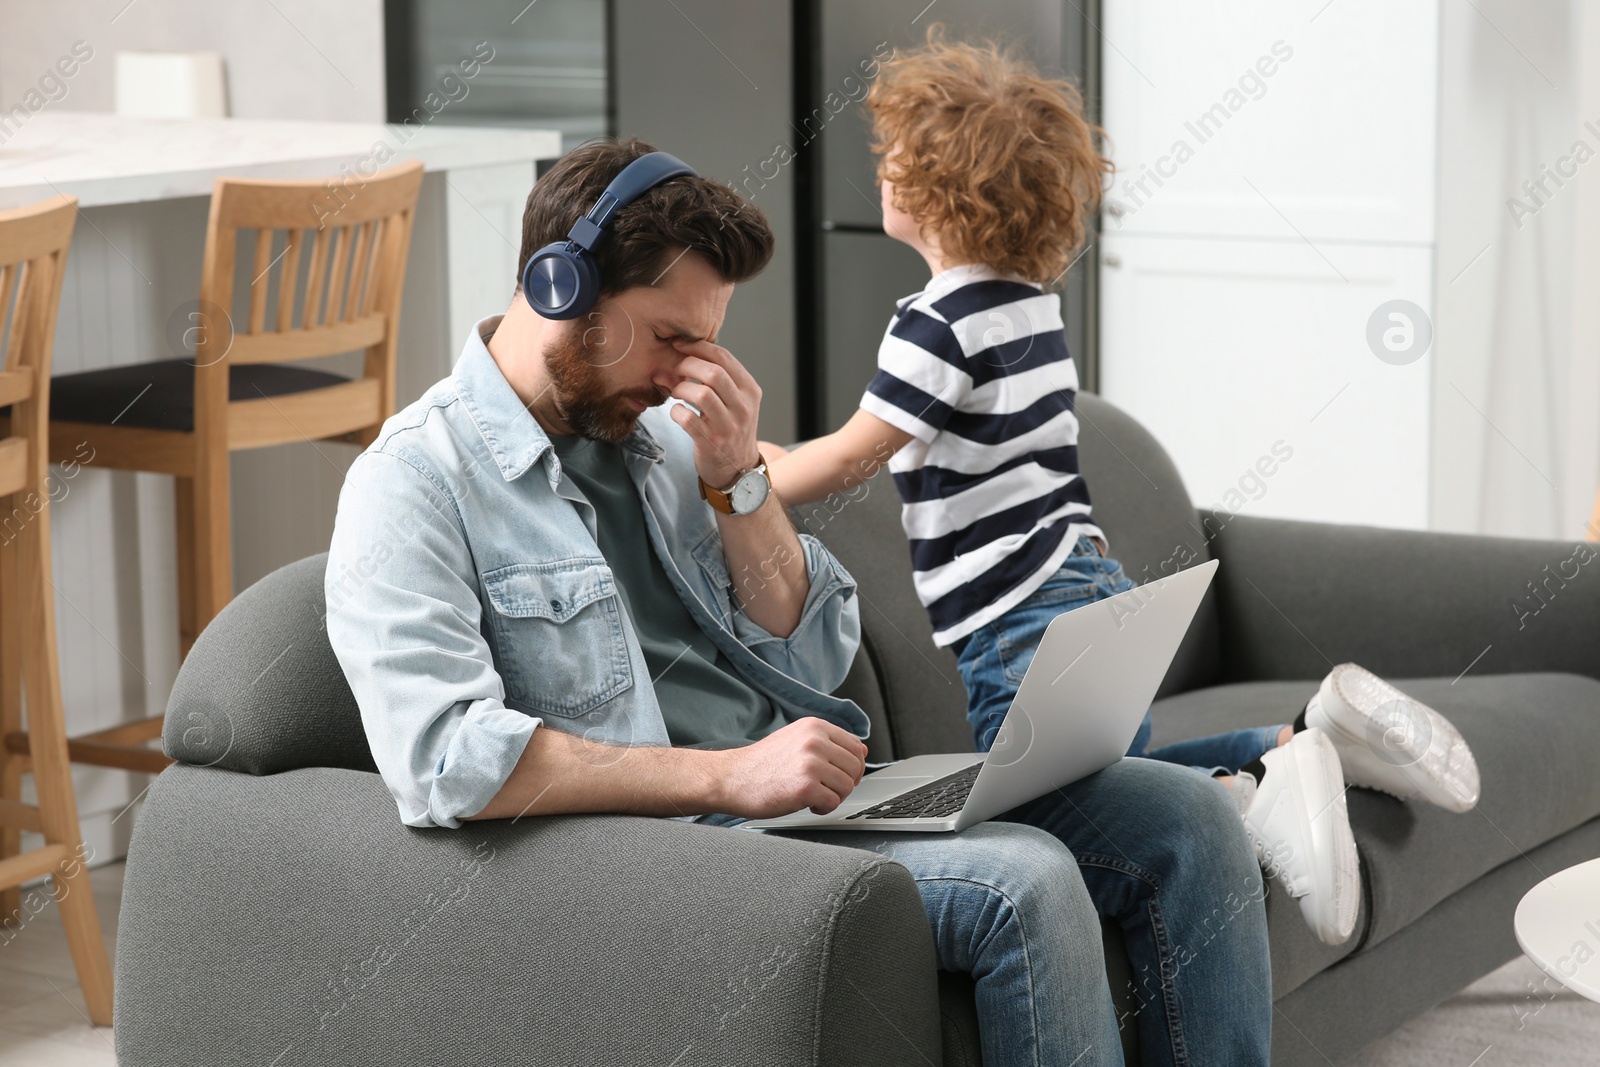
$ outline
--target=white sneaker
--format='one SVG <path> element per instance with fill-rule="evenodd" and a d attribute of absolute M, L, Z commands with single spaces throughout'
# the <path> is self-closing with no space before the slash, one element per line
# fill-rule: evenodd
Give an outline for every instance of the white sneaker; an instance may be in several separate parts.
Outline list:
<path fill-rule="evenodd" d="M 1266 770 L 1244 822 L 1268 877 L 1275 877 L 1289 895 L 1299 901 L 1304 918 L 1318 938 L 1331 945 L 1340 945 L 1350 938 L 1358 915 L 1361 886 L 1358 856 L 1347 813 L 1339 757 L 1333 743 L 1321 729 L 1309 727 L 1260 757 Z"/>
<path fill-rule="evenodd" d="M 1479 772 L 1472 751 L 1456 729 L 1442 715 L 1359 666 L 1348 663 L 1334 667 L 1306 709 L 1306 724 L 1326 730 L 1337 748 L 1346 780 L 1351 784 L 1379 790 L 1403 799 L 1424 799 L 1453 812 L 1468 812 L 1478 803 L 1480 788 Z"/>

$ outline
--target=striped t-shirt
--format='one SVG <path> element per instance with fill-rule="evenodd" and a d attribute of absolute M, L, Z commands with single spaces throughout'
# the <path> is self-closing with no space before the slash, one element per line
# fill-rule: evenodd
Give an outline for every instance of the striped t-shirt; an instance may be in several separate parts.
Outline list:
<path fill-rule="evenodd" d="M 924 291 L 901 300 L 880 346 L 877 369 L 860 406 L 914 437 L 888 464 L 903 500 L 902 522 L 910 543 L 916 592 L 931 616 L 936 645 L 948 646 L 1012 609 L 1042 585 L 1070 554 L 1080 535 L 1104 538 L 1091 520 L 1088 490 L 1077 469 L 1076 369 L 1066 349 L 1058 295 L 1044 293 L 1041 287 L 976 266 L 958 266 L 937 274 Z"/>

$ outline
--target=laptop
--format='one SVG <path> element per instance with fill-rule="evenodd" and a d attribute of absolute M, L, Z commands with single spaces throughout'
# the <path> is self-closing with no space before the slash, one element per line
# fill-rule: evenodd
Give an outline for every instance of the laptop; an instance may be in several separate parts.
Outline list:
<path fill-rule="evenodd" d="M 823 816 L 806 809 L 786 816 L 743 823 L 745 829 L 825 829 L 847 831 L 960 831 L 1111 765 L 1126 754 L 1219 564 L 1214 560 L 1059 615 L 1050 623 L 989 753 L 928 754 L 894 762 L 868 774 L 837 809 Z"/>

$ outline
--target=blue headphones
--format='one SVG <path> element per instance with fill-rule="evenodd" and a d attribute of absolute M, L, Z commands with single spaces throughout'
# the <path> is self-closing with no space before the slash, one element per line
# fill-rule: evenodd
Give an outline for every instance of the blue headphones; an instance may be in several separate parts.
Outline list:
<path fill-rule="evenodd" d="M 532 308 L 545 318 L 563 320 L 578 318 L 593 306 L 599 295 L 602 278 L 592 252 L 615 212 L 660 183 L 679 176 L 698 176 L 696 171 L 672 155 L 657 150 L 633 160 L 612 180 L 589 213 L 575 222 L 566 240 L 548 244 L 535 253 L 525 266 L 522 278 L 523 294 Z"/>

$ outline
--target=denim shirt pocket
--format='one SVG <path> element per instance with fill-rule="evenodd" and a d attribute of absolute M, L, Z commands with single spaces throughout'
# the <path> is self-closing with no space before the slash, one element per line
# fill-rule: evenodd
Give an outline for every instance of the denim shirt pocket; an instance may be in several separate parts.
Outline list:
<path fill-rule="evenodd" d="M 503 566 L 481 576 L 489 601 L 497 664 L 510 702 L 531 712 L 577 717 L 614 698 L 632 685 L 633 677 L 622 609 L 613 573 L 600 557 Z"/>

